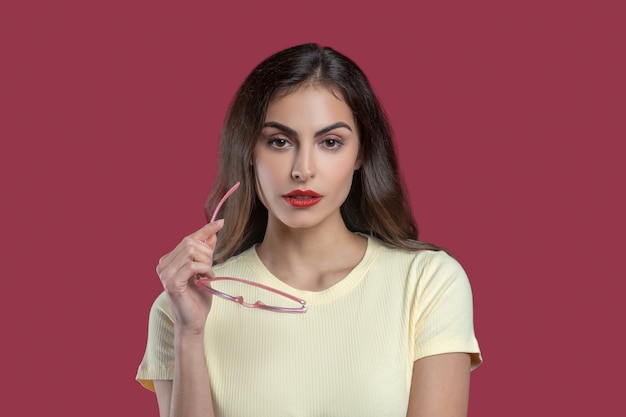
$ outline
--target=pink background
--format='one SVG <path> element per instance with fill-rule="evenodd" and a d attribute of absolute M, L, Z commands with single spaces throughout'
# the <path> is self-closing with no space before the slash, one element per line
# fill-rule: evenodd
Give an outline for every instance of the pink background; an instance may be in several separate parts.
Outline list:
<path fill-rule="evenodd" d="M 470 416 L 615 415 L 622 405 L 624 362 L 624 183 L 626 37 L 622 1 L 457 1 L 409 2 L 393 0 L 366 5 L 360 1 L 291 2 L 139 1 L 7 1 L 0 4 L 0 158 L 2 202 L 2 405 L 17 415 L 59 414 L 67 416 L 156 415 L 156 399 L 133 380 L 144 349 L 149 305 L 162 288 L 154 271 L 158 258 L 204 222 L 202 207 L 212 181 L 220 127 L 232 95 L 249 71 L 263 58 L 287 46 L 312 41 L 335 48 L 353 58 L 366 72 L 387 110 L 396 133 L 401 163 L 423 239 L 448 247 L 465 266 L 474 290 L 476 330 L 486 362 L 472 375 Z"/>

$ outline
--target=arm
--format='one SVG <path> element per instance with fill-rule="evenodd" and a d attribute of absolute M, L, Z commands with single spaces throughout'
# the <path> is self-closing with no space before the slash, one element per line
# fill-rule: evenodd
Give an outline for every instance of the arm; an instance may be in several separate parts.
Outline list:
<path fill-rule="evenodd" d="M 466 417 L 469 399 L 470 373 L 472 366 L 477 366 L 480 362 L 479 348 L 474 334 L 472 293 L 468 278 L 460 264 L 453 258 L 443 252 L 430 253 L 427 264 L 422 271 L 417 270 L 416 274 L 421 278 L 417 285 L 413 316 L 414 343 L 413 366 L 408 413 L 408 417 Z"/>
<path fill-rule="evenodd" d="M 161 417 L 175 416 L 180 417 L 214 417 L 210 384 L 204 351 L 204 327 L 211 305 L 211 295 L 198 289 L 194 282 L 196 276 L 212 276 L 212 258 L 216 240 L 215 235 L 222 226 L 221 222 L 211 223 L 184 239 L 173 251 L 161 258 L 157 270 L 172 309 L 174 341 L 174 369 L 173 380 L 163 380 L 153 381 Z"/>
<path fill-rule="evenodd" d="M 210 417 L 214 416 L 210 384 L 203 349 L 203 337 L 186 336 L 176 334 L 175 372 L 173 380 L 153 380 L 159 411 L 160 417 L 179 416 L 195 416 Z"/>
<path fill-rule="evenodd" d="M 156 394 L 158 404 L 159 414 L 160 417 L 168 417 L 170 414 L 171 403 L 172 389 L 173 381 L 169 380 L 154 380 L 153 382 L 155 394 Z"/>
<path fill-rule="evenodd" d="M 468 408 L 471 364 L 470 355 L 465 353 L 448 353 L 430 356 L 418 360 L 414 362 L 407 417 L 466 417 Z"/>

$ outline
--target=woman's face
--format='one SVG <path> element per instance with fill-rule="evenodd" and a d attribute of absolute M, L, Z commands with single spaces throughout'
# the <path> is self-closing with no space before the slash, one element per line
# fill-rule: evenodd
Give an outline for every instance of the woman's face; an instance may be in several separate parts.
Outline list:
<path fill-rule="evenodd" d="M 324 224 L 333 226 L 342 221 L 339 209 L 347 197 L 351 187 L 354 170 L 359 167 L 359 139 L 352 113 L 348 105 L 325 88 L 317 87 L 304 87 L 274 101 L 269 105 L 261 135 L 255 146 L 253 164 L 255 169 L 258 196 L 268 210 L 270 226 L 275 219 L 291 228 L 307 228 Z"/>

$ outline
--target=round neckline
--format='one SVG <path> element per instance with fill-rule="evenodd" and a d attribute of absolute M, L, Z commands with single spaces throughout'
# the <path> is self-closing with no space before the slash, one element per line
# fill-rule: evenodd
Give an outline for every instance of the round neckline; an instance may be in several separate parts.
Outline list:
<path fill-rule="evenodd" d="M 374 260 L 377 256 L 380 245 L 373 237 L 366 235 L 361 235 L 367 238 L 367 243 L 365 251 L 362 258 L 346 276 L 334 284 L 327 288 L 319 291 L 310 291 L 297 289 L 287 284 L 274 275 L 265 265 L 261 260 L 256 250 L 256 244 L 245 253 L 243 260 L 258 278 L 258 282 L 303 299 L 307 302 L 307 306 L 329 302 L 343 296 L 359 284 Z"/>

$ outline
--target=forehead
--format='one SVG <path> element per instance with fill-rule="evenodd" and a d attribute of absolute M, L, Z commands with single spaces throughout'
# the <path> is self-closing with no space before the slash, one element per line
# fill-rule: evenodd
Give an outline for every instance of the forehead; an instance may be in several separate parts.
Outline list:
<path fill-rule="evenodd" d="M 338 93 L 325 87 L 313 86 L 306 86 L 286 94 L 280 95 L 269 103 L 266 115 L 266 121 L 277 121 L 285 123 L 291 122 L 296 123 L 314 122 L 321 123 L 333 123 L 338 121 L 342 121 L 354 127 L 354 122 L 351 109 Z"/>

